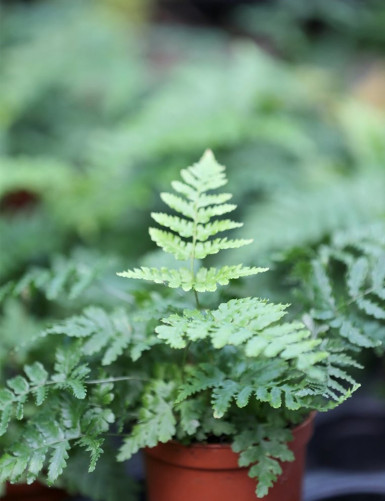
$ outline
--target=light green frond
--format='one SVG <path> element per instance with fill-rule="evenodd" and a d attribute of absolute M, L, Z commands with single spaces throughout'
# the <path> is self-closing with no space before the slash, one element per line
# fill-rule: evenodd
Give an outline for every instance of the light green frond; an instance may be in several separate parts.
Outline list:
<path fill-rule="evenodd" d="M 150 228 L 149 231 L 151 238 L 154 242 L 166 252 L 173 254 L 177 260 L 183 260 L 187 261 L 193 257 L 197 259 L 203 259 L 209 255 L 216 254 L 222 250 L 238 248 L 252 243 L 253 239 L 236 239 L 218 238 L 210 241 L 198 242 L 194 247 L 192 243 L 184 240 L 177 235 L 157 228 Z M 172 221 L 174 226 L 180 223 L 177 221 Z M 190 232 L 190 227 L 188 227 L 186 232 Z"/>
<path fill-rule="evenodd" d="M 214 348 L 219 349 L 227 345 L 242 346 L 247 357 L 280 358 L 287 361 L 293 361 L 298 369 L 304 371 L 327 357 L 328 353 L 318 349 L 321 340 L 313 339 L 309 330 L 300 322 L 279 323 L 281 319 L 286 313 L 287 305 L 276 304 L 255 298 L 244 298 L 223 303 L 215 310 L 209 311 L 185 310 L 183 315 L 174 314 L 162 320 L 164 325 L 157 327 L 156 332 L 160 338 L 174 348 L 183 348 L 191 341 L 196 341 L 200 339 L 210 339 Z"/>
<path fill-rule="evenodd" d="M 154 447 L 160 442 L 166 442 L 172 439 L 175 432 L 176 421 L 174 416 L 172 404 L 174 400 L 174 387 L 172 383 L 167 383 L 161 380 L 154 380 L 147 389 L 143 397 L 142 405 L 140 409 L 137 423 L 133 428 L 129 437 L 126 438 L 120 449 L 118 456 L 118 461 L 124 461 L 128 459 L 141 448 L 148 447 Z"/>
<path fill-rule="evenodd" d="M 147 280 L 159 284 L 164 284 L 171 288 L 182 288 L 183 290 L 188 291 L 192 289 L 194 284 L 192 272 L 186 268 L 174 269 L 169 269 L 165 267 L 160 268 L 156 268 L 140 267 L 142 268 L 137 268 L 116 274 L 119 276 L 132 279 Z"/>
<path fill-rule="evenodd" d="M 225 214 L 234 211 L 238 206 L 234 204 L 223 204 L 221 205 L 216 205 L 205 208 L 202 208 L 198 210 L 196 218 L 198 224 L 203 224 L 209 222 L 211 218 Z"/>
<path fill-rule="evenodd" d="M 223 194 L 213 195 L 201 195 L 198 200 L 197 205 L 198 209 L 202 208 L 207 207 L 211 205 L 221 205 L 225 203 L 231 199 L 232 198 L 232 194 L 226 193 L 221 193 Z"/>
<path fill-rule="evenodd" d="M 241 265 L 235 265 L 231 266 L 225 266 L 218 269 L 213 267 L 209 268 L 200 268 L 195 278 L 194 285 L 194 290 L 199 292 L 214 291 L 216 290 L 218 285 L 224 286 L 228 284 L 231 280 L 254 275 L 267 271 L 269 268 L 251 267 L 244 267 Z"/>
<path fill-rule="evenodd" d="M 161 198 L 166 205 L 167 205 L 172 209 L 186 217 L 194 220 L 194 213 L 193 204 L 178 196 L 171 193 L 161 193 Z"/>
<path fill-rule="evenodd" d="M 197 191 L 195 188 L 188 185 L 180 181 L 172 181 L 171 185 L 174 190 L 179 193 L 183 195 L 193 202 L 196 200 L 197 196 Z"/>
<path fill-rule="evenodd" d="M 211 151 L 207 150 L 198 163 L 181 171 L 182 181 L 173 181 L 172 186 L 178 194 L 168 193 L 162 193 L 161 198 L 178 215 L 170 215 L 160 212 L 151 213 L 152 218 L 166 229 L 150 228 L 149 232 L 152 240 L 164 251 L 171 254 L 178 260 L 189 262 L 189 268 L 169 269 L 165 267 L 160 269 L 144 267 L 117 274 L 122 277 L 146 280 L 165 285 L 172 288 L 181 288 L 186 291 L 193 290 L 197 292 L 215 291 L 219 285 L 227 285 L 230 280 L 248 276 L 265 271 L 265 269 L 239 265 L 225 266 L 219 269 L 213 268 L 198 267 L 194 265 L 196 260 L 204 260 L 207 256 L 216 254 L 223 250 L 239 248 L 252 243 L 251 239 L 210 238 L 219 233 L 241 227 L 242 223 L 236 222 L 229 219 L 212 219 L 219 217 L 236 209 L 236 205 L 225 203 L 233 196 L 228 193 L 213 194 L 209 192 L 226 184 L 225 168 L 217 163 Z"/>
<path fill-rule="evenodd" d="M 206 150 L 199 162 L 195 163 L 190 167 L 181 171 L 181 175 L 185 182 L 193 187 L 198 191 L 202 193 L 211 190 L 217 189 L 228 183 L 225 174 L 225 167 L 217 163 L 217 162 L 211 150 Z"/>
<path fill-rule="evenodd" d="M 64 335 L 75 338 L 80 338 L 84 341 L 79 345 L 78 350 L 89 356 L 99 353 L 103 354 L 102 355 L 101 365 L 108 366 L 124 353 L 130 356 L 133 361 L 137 360 L 140 356 L 142 352 L 148 349 L 152 346 L 154 339 L 147 338 L 144 332 L 145 324 L 138 315 L 131 314 L 125 310 L 119 309 L 112 312 L 108 312 L 101 308 L 92 306 L 85 309 L 81 314 L 69 318 L 62 322 L 56 324 L 46 330 L 46 334 L 55 335 Z"/>
<path fill-rule="evenodd" d="M 170 215 L 165 213 L 151 213 L 151 217 L 159 224 L 170 229 L 182 237 L 188 238 L 193 236 L 193 222 L 179 217 Z"/>
<path fill-rule="evenodd" d="M 312 302 L 317 304 L 317 310 L 312 309 L 311 314 L 318 329 L 326 333 L 329 343 L 328 349 L 336 350 L 337 345 L 341 351 L 358 351 L 364 348 L 385 347 L 385 341 L 383 324 L 385 319 L 385 253 L 384 226 L 382 222 L 374 225 L 358 228 L 336 234 L 330 245 L 321 248 L 319 255 L 312 263 L 311 272 L 304 280 Z"/>
<path fill-rule="evenodd" d="M 209 255 L 216 254 L 222 250 L 238 248 L 247 245 L 251 244 L 253 240 L 239 239 L 229 239 L 225 238 L 221 239 L 219 238 L 214 240 L 208 241 L 201 243 L 197 243 L 195 249 L 195 257 L 198 259 L 203 259 Z"/>
<path fill-rule="evenodd" d="M 235 437 L 232 447 L 235 452 L 239 454 L 239 458 L 238 463 L 240 467 L 249 467 L 249 476 L 258 479 L 256 491 L 256 496 L 259 498 L 265 497 L 282 472 L 281 462 L 294 461 L 294 453 L 289 449 L 288 444 L 292 437 L 290 431 L 284 429 L 279 425 L 270 424 L 266 425 L 262 424 L 258 424 L 253 430 L 243 430 L 239 435 Z"/>
<path fill-rule="evenodd" d="M 127 278 L 151 281 L 158 284 L 163 284 L 173 288 L 181 288 L 186 291 L 193 290 L 200 292 L 215 291 L 219 285 L 227 285 L 230 280 L 250 276 L 267 271 L 267 268 L 251 267 L 244 267 L 240 265 L 226 266 L 220 268 L 200 268 L 195 277 L 188 268 L 170 269 L 165 267 L 159 268 L 153 268 L 143 267 L 118 273 L 117 275 Z"/>
<path fill-rule="evenodd" d="M 192 238 L 194 226 L 192 221 L 164 213 L 151 213 L 151 217 L 159 224 L 173 231 L 183 238 Z M 196 240 L 202 242 L 206 241 L 210 237 L 222 232 L 242 227 L 243 223 L 233 221 L 229 219 L 224 219 L 222 220 L 215 220 L 212 222 L 205 224 L 198 224 L 196 228 Z"/>
<path fill-rule="evenodd" d="M 197 225 L 196 235 L 197 241 L 206 241 L 210 237 L 215 235 L 218 233 L 238 228 L 242 227 L 243 223 L 233 221 L 229 219 L 224 219 L 220 220 L 216 220 L 212 222 L 208 223 L 204 225 L 200 224 Z"/>
<path fill-rule="evenodd" d="M 185 261 L 189 260 L 191 258 L 192 250 L 192 244 L 183 240 L 178 236 L 172 233 L 162 230 L 155 228 L 150 228 L 149 231 L 152 240 L 160 247 L 166 252 L 170 253 L 174 255 L 175 259 Z"/>
<path fill-rule="evenodd" d="M 364 285 L 369 269 L 369 264 L 366 258 L 362 257 L 356 260 L 348 270 L 347 280 L 347 284 L 349 292 L 352 297 L 358 296 L 360 294 L 360 290 Z"/>

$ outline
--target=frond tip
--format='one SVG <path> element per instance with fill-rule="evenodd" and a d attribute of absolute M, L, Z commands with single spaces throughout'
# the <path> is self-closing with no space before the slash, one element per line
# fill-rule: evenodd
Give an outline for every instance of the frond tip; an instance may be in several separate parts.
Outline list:
<path fill-rule="evenodd" d="M 231 199 L 232 195 L 228 193 L 219 193 L 213 194 L 211 190 L 216 190 L 227 183 L 224 166 L 218 164 L 212 152 L 208 149 L 202 157 L 199 162 L 181 171 L 182 180 L 172 182 L 172 186 L 176 193 L 161 193 L 161 199 L 178 214 L 172 215 L 160 212 L 152 213 L 152 218 L 165 229 L 149 228 L 150 238 L 164 251 L 171 254 L 178 260 L 189 262 L 190 266 L 176 269 L 160 268 L 141 268 L 118 273 L 119 276 L 130 278 L 147 280 L 174 288 L 181 288 L 186 291 L 193 290 L 198 292 L 215 291 L 219 285 L 227 285 L 230 280 L 251 275 L 265 271 L 267 269 L 254 267 L 245 267 L 241 265 L 225 266 L 219 269 L 201 267 L 195 273 L 194 260 L 204 260 L 207 256 L 216 254 L 226 249 L 239 248 L 252 243 L 252 239 L 231 239 L 226 237 L 218 237 L 217 234 L 241 227 L 243 223 L 233 221 L 229 218 L 223 219 L 219 217 L 234 210 L 237 205 L 226 203 Z"/>

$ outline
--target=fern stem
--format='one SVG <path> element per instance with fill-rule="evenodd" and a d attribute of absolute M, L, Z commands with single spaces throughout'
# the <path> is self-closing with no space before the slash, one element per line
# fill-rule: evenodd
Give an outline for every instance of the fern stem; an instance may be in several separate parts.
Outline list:
<path fill-rule="evenodd" d="M 192 237 L 192 245 L 191 258 L 190 267 L 193 279 L 193 284 L 195 281 L 195 271 L 194 267 L 195 261 L 195 253 L 197 238 L 197 224 L 198 213 L 197 200 L 198 200 L 201 193 L 198 190 L 197 198 L 194 204 L 193 226 Z M 200 309 L 200 305 L 197 291 L 193 288 L 195 300 L 196 302 L 197 308 Z"/>
<path fill-rule="evenodd" d="M 194 288 L 194 295 L 197 307 L 197 309 L 201 309 L 200 303 L 199 300 L 197 291 Z"/>
<path fill-rule="evenodd" d="M 372 287 L 367 289 L 361 293 L 357 295 L 352 297 L 349 301 L 346 301 L 341 304 L 337 307 L 336 306 L 335 311 L 343 310 L 343 309 L 348 307 L 352 304 L 353 304 L 358 300 L 364 298 L 368 295 L 375 293 L 378 288 L 376 287 Z"/>
<path fill-rule="evenodd" d="M 97 380 L 97 379 L 93 380 L 89 380 L 84 382 L 86 384 L 107 384 L 113 382 L 127 381 L 131 380 L 140 381 L 150 381 L 150 378 L 129 377 L 122 377 L 124 376 L 120 377 L 110 378 Z"/>

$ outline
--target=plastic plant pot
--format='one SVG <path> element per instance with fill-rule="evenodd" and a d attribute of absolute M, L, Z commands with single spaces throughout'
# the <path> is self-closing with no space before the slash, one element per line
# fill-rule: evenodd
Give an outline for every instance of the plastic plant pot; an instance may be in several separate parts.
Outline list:
<path fill-rule="evenodd" d="M 253 501 L 257 499 L 255 494 L 256 480 L 249 477 L 247 469 L 238 467 L 238 455 L 234 453 L 229 445 L 219 444 L 195 444 L 191 446 L 184 446 L 176 442 L 170 442 L 145 450 L 145 457 L 148 501 L 214 501 L 233 501 L 237 499 L 244 501 Z M 294 439 L 289 445 L 295 456 L 295 461 L 282 464 L 282 473 L 277 482 L 264 499 L 268 501 L 297 501 L 301 500 L 302 482 L 307 444 L 311 436 L 313 428 L 313 414 L 307 420 L 293 430 Z"/>

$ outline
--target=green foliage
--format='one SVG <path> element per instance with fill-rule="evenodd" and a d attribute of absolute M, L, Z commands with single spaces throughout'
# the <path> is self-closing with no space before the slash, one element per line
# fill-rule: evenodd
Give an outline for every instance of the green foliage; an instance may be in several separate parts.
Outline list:
<path fill-rule="evenodd" d="M 312 409 L 324 410 L 343 402 L 358 385 L 341 367 L 355 365 L 349 358 L 327 349 L 328 345 L 321 337 L 314 336 L 304 324 L 298 321 L 282 322 L 288 305 L 276 304 L 257 298 L 232 299 L 216 308 L 203 308 L 196 292 L 214 290 L 206 267 L 195 263 L 218 251 L 247 244 L 248 240 L 207 239 L 218 232 L 239 226 L 230 220 L 212 222 L 211 218 L 228 212 L 236 208 L 226 203 L 231 196 L 212 195 L 211 191 L 226 184 L 223 167 L 217 164 L 211 152 L 206 152 L 200 162 L 182 171 L 183 182 L 175 182 L 171 185 L 178 194 L 162 194 L 162 200 L 179 215 L 169 216 L 163 213 L 152 214 L 155 220 L 170 231 L 150 229 L 150 236 L 163 250 L 172 254 L 177 259 L 190 261 L 190 269 L 146 268 L 130 270 L 119 275 L 128 278 L 143 279 L 185 290 L 194 289 L 197 309 L 183 309 L 161 319 L 162 323 L 155 330 L 159 340 L 170 348 L 184 353 L 183 360 L 191 362 L 173 375 L 168 377 L 166 368 L 155 399 L 151 389 L 143 398 L 143 411 L 130 436 L 121 449 L 120 458 L 127 459 L 140 448 L 171 439 L 175 435 L 184 441 L 193 436 L 207 437 L 209 433 L 216 434 L 205 414 L 209 401 L 213 419 L 224 421 L 226 433 L 233 437 L 236 450 L 240 453 L 240 465 L 250 466 L 250 475 L 258 477 L 257 496 L 264 496 L 282 471 L 279 462 L 294 459 L 286 444 L 290 437 L 281 420 L 278 429 L 269 424 L 270 420 L 283 419 L 285 409 L 304 415 Z M 249 416 L 248 408 L 261 413 L 261 426 L 254 424 L 254 437 L 244 430 Z M 238 265 L 239 272 L 245 276 L 266 270 L 258 268 L 246 269 Z M 168 425 L 166 430 L 161 429 L 157 420 L 166 414 Z M 165 402 L 161 396 L 166 387 L 170 393 Z M 204 281 L 198 288 L 194 281 L 201 275 Z M 223 267 L 218 272 L 230 271 L 232 267 Z M 170 400 L 176 401 L 177 407 L 170 406 Z M 175 422 L 174 414 L 181 414 Z M 227 274 L 226 281 L 232 278 Z"/>
<path fill-rule="evenodd" d="M 91 391 L 86 402 L 86 391 L 84 381 L 89 371 L 87 367 L 78 363 L 79 355 L 74 351 L 58 349 L 54 375 L 50 376 L 40 363 L 25 367 L 26 378 L 19 376 L 7 381 L 8 388 L 1 390 L 0 405 L 2 420 L 2 434 L 6 431 L 10 419 L 14 416 L 19 420 L 23 419 L 23 412 L 29 396 L 34 395 L 37 408 L 28 418 L 23 428 L 23 440 L 11 445 L 8 452 L 0 458 L 1 468 L 1 481 L 7 479 L 14 482 L 24 479 L 31 484 L 38 475 L 47 469 L 47 479 L 51 484 L 60 476 L 66 466 L 71 448 L 75 446 L 83 448 L 90 454 L 90 464 L 89 471 L 93 471 L 97 460 L 102 452 L 103 435 L 114 420 L 114 416 L 109 408 L 105 407 L 106 399 L 103 391 Z"/>
<path fill-rule="evenodd" d="M 369 223 L 384 213 L 385 207 L 383 193 L 385 189 L 385 179 L 382 171 L 355 173 L 350 179 L 333 176 L 321 183 L 312 183 L 305 188 L 300 186 L 293 190 L 287 189 L 283 192 L 278 192 L 263 203 L 251 204 L 245 215 L 246 226 L 258 237 L 252 253 L 247 247 L 236 254 L 247 264 L 253 262 L 256 253 L 265 261 L 271 261 L 271 255 L 279 256 L 295 248 L 301 248 L 318 243 L 338 230 L 357 227 L 362 224 Z M 238 233 L 242 237 L 242 230 Z M 324 205 L 327 197 L 328 203 Z"/>
<path fill-rule="evenodd" d="M 184 348 L 191 342 L 199 340 L 209 339 L 215 349 L 219 349 L 225 346 L 242 346 L 246 356 L 251 357 L 263 356 L 269 358 L 281 357 L 285 360 L 292 360 L 299 370 L 305 370 L 318 361 L 327 356 L 327 353 L 313 351 L 322 342 L 316 339 L 312 339 L 310 331 L 300 322 L 279 323 L 280 319 L 286 314 L 287 305 L 277 305 L 255 298 L 233 300 L 221 304 L 217 310 L 206 311 L 190 310 L 184 310 L 183 315 L 175 314 L 162 320 L 166 325 L 157 327 L 156 331 L 159 337 L 174 348 Z"/>
<path fill-rule="evenodd" d="M 221 268 L 206 267 L 202 261 L 223 250 L 245 246 L 250 240 L 229 239 L 216 234 L 239 227 L 240 223 L 221 217 L 234 209 L 228 202 L 230 195 L 214 192 L 227 183 L 224 168 L 217 163 L 212 153 L 208 150 L 198 163 L 182 171 L 182 180 L 171 184 L 178 194 L 163 194 L 162 199 L 178 215 L 154 214 L 154 219 L 167 230 L 150 229 L 150 235 L 162 250 L 188 262 L 186 267 L 137 268 L 118 275 L 166 285 L 159 294 L 143 289 L 129 294 L 105 281 L 103 259 L 98 270 L 98 259 L 85 265 L 83 261 L 56 259 L 51 267 L 36 270 L 5 288 L 2 293 L 26 296 L 36 288 L 49 300 L 65 305 L 91 292 L 96 283 L 101 290 L 96 303 L 53 323 L 40 334 L 40 342 L 54 341 L 55 359 L 53 366 L 36 362 L 25 366 L 24 373 L 9 379 L 0 393 L 0 412 L 1 432 L 6 433 L 18 422 L 24 439 L 12 443 L 0 459 L 0 480 L 34 480 L 43 473 L 51 484 L 64 475 L 68 464 L 78 454 L 89 455 L 89 472 L 96 472 L 105 441 L 112 432 L 125 435 L 116 459 L 123 462 L 141 449 L 174 439 L 186 444 L 225 437 L 239 454 L 239 465 L 248 467 L 251 476 L 258 478 L 256 495 L 263 498 L 279 476 L 282 462 L 294 459 L 287 444 L 291 437 L 289 429 L 300 422 L 314 409 L 325 411 L 347 399 L 357 386 L 349 371 L 356 363 L 349 351 L 343 332 L 327 337 L 324 331 L 309 329 L 304 322 L 288 317 L 288 305 L 272 303 L 265 299 L 225 297 L 217 287 L 230 281 L 264 272 L 265 268 L 225 265 Z M 351 291 L 361 290 L 363 277 L 368 275 L 367 265 L 359 261 L 349 279 Z M 116 491 L 106 490 L 102 499 L 115 499 Z M 110 290 L 115 301 L 99 300 Z M 320 298 L 320 307 L 333 301 Z M 326 278 L 319 274 L 330 296 Z"/>
<path fill-rule="evenodd" d="M 315 305 L 310 310 L 310 314 L 314 321 L 313 329 L 325 331 L 329 338 L 337 333 L 343 348 L 353 352 L 363 348 L 385 347 L 385 340 L 383 334 L 385 315 L 385 253 L 384 224 L 380 222 L 366 227 L 346 232 L 337 233 L 329 246 L 325 246 L 320 249 L 319 254 L 313 261 L 310 268 L 304 270 L 302 277 L 309 304 Z"/>
<path fill-rule="evenodd" d="M 42 294 L 50 301 L 54 301 L 63 303 L 75 300 L 80 301 L 83 295 L 87 293 L 97 283 L 104 283 L 107 288 L 111 285 L 106 283 L 105 276 L 111 266 L 116 263 L 116 258 L 109 256 L 103 256 L 99 253 L 84 249 L 80 248 L 73 250 L 70 256 L 64 256 L 60 254 L 53 255 L 48 266 L 33 266 L 22 276 L 16 280 L 10 280 L 5 285 L 0 288 L 0 300 L 3 301 L 11 297 L 33 298 L 38 292 Z"/>
<path fill-rule="evenodd" d="M 175 433 L 176 420 L 173 411 L 173 399 L 175 390 L 172 383 L 154 380 L 145 390 L 143 397 L 142 406 L 139 412 L 138 422 L 134 427 L 130 436 L 124 442 L 119 452 L 118 460 L 123 461 L 129 458 L 139 450 L 145 447 L 154 447 L 160 442 L 166 442 L 172 439 Z"/>
<path fill-rule="evenodd" d="M 101 364 L 105 366 L 114 362 L 123 352 L 134 361 L 138 360 L 144 351 L 150 349 L 153 345 L 157 343 L 156 336 L 148 337 L 146 328 L 148 321 L 143 318 L 144 311 L 140 315 L 135 313 L 130 315 L 123 309 L 109 313 L 101 308 L 93 307 L 89 307 L 80 315 L 69 318 L 63 322 L 56 324 L 45 331 L 45 335 L 54 334 L 62 334 L 68 337 L 80 338 L 84 341 L 81 345 L 81 350 L 85 355 L 90 356 L 102 352 Z"/>
<path fill-rule="evenodd" d="M 290 431 L 282 428 L 282 423 L 276 424 L 272 423 L 266 425 L 260 426 L 253 430 L 243 430 L 235 439 L 232 446 L 234 451 L 240 453 L 239 461 L 239 465 L 245 467 L 250 467 L 249 476 L 257 478 L 258 482 L 256 493 L 258 497 L 265 497 L 270 487 L 272 487 L 277 477 L 282 472 L 281 463 L 287 461 L 294 461 L 294 456 L 287 444 L 292 438 Z"/>
<path fill-rule="evenodd" d="M 181 196 L 168 193 L 162 193 L 162 199 L 169 207 L 177 212 L 180 216 L 169 217 L 165 214 L 159 212 L 151 215 L 159 223 L 177 233 L 150 228 L 150 235 L 157 245 L 167 252 L 173 254 L 176 259 L 191 262 L 193 266 L 189 268 L 181 268 L 176 270 L 149 268 L 133 269 L 118 274 L 127 278 L 142 279 L 165 284 L 173 288 L 181 287 L 186 291 L 193 290 L 198 292 L 215 291 L 218 285 L 226 285 L 230 280 L 263 272 L 266 269 L 238 265 L 219 268 L 208 268 L 201 267 L 196 274 L 193 265 L 195 259 L 203 259 L 224 249 L 237 248 L 250 244 L 253 240 L 218 238 L 209 241 L 208 238 L 226 230 L 238 227 L 241 224 L 228 220 L 212 220 L 212 218 L 225 214 L 234 210 L 237 206 L 224 203 L 232 196 L 228 194 L 211 195 L 207 193 L 219 188 L 227 183 L 223 167 L 217 163 L 211 151 L 207 150 L 199 162 L 188 168 L 181 171 L 183 182 L 177 180 L 171 185 Z"/>
<path fill-rule="evenodd" d="M 159 268 L 161 269 L 144 267 L 119 273 L 117 275 L 127 278 L 141 279 L 151 281 L 158 284 L 163 284 L 173 288 L 181 288 L 185 291 L 194 290 L 198 292 L 215 291 L 218 285 L 227 285 L 231 280 L 260 273 L 266 271 L 266 268 L 250 267 L 245 267 L 241 265 L 232 265 L 228 266 L 224 266 L 218 269 L 213 267 L 209 268 L 201 267 L 195 275 L 191 270 L 184 268 L 175 269 Z"/>

